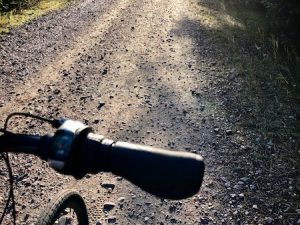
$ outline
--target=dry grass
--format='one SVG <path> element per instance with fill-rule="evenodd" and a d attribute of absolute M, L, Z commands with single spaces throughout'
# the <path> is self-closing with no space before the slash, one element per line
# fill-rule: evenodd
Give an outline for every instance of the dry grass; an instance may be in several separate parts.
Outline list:
<path fill-rule="evenodd" d="M 44 0 L 39 3 L 39 4 L 28 9 L 26 9 L 19 11 L 13 11 L 5 13 L 0 14 L 0 33 L 7 32 L 12 28 L 19 26 L 46 13 L 50 11 L 59 9 L 61 8 L 69 2 L 69 0 Z"/>
<path fill-rule="evenodd" d="M 266 105 L 279 105 L 274 107 L 280 109 L 281 105 L 278 99 L 291 98 L 296 98 L 297 94 L 295 90 L 297 86 L 297 82 L 292 78 L 298 75 L 293 75 L 288 66 L 288 57 L 282 58 L 280 54 L 278 39 L 274 34 L 270 33 L 270 29 L 265 17 L 260 10 L 255 10 L 255 8 L 246 9 L 244 4 L 238 5 L 238 0 L 234 5 L 228 4 L 228 1 L 202 1 L 192 0 L 191 7 L 198 12 L 196 19 L 200 27 L 205 27 L 214 39 L 215 43 L 222 48 L 226 50 L 228 56 L 227 63 L 231 64 L 239 73 L 243 75 L 247 90 L 245 93 L 252 101 L 256 111 L 268 115 L 273 114 L 273 107 L 266 107 Z M 273 118 L 268 117 L 265 121 L 257 124 L 264 129 L 264 133 L 268 133 L 273 122 Z"/>
<path fill-rule="evenodd" d="M 245 119 L 240 122 L 241 130 L 246 130 L 252 132 L 254 138 L 253 142 L 256 147 L 252 150 L 251 155 L 254 166 L 256 161 L 267 170 L 274 171 L 278 170 L 277 165 L 281 164 L 286 166 L 286 171 L 279 171 L 273 174 L 280 174 L 284 176 L 295 168 L 299 168 L 299 149 L 298 139 L 300 141 L 299 124 L 295 110 L 300 99 L 297 90 L 297 83 L 294 78 L 300 76 L 289 67 L 290 61 L 288 52 L 281 53 L 277 36 L 272 34 L 265 17 L 260 10 L 253 8 L 244 8 L 243 4 L 239 5 L 237 0 L 234 5 L 228 4 L 228 1 L 196 0 L 192 0 L 191 3 L 192 10 L 198 12 L 194 19 L 198 24 L 211 38 L 215 49 L 222 49 L 223 55 L 220 55 L 219 60 L 227 67 L 237 69 L 239 76 L 239 81 L 242 86 L 242 91 L 238 93 L 232 93 L 237 100 L 227 104 L 227 110 L 238 109 L 242 112 Z M 220 88 L 226 86 L 225 82 Z M 255 137 L 258 137 L 256 142 Z"/>

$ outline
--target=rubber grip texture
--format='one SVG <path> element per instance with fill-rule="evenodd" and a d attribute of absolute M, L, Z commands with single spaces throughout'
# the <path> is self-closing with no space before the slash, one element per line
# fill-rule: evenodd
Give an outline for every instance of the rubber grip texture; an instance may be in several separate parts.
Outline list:
<path fill-rule="evenodd" d="M 181 199 L 189 197 L 197 193 L 201 186 L 203 179 L 205 166 L 202 157 L 196 154 L 184 152 L 170 151 L 152 147 L 122 142 L 116 142 L 111 146 L 110 153 L 110 170 L 115 174 L 123 177 L 130 181 L 144 190 L 159 197 L 171 199 Z"/>

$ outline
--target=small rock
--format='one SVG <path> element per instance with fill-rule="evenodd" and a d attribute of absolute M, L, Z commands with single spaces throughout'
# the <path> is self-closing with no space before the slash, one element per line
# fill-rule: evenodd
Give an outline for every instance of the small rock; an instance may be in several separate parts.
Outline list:
<path fill-rule="evenodd" d="M 267 217 L 265 218 L 266 224 L 272 224 L 274 220 L 270 217 Z"/>
<path fill-rule="evenodd" d="M 220 177 L 220 180 L 224 182 L 225 183 L 229 181 L 225 178 L 227 177 L 222 177 L 224 176 Z"/>
<path fill-rule="evenodd" d="M 243 182 L 246 183 L 250 182 L 250 178 L 247 177 L 243 177 L 239 179 Z"/>
<path fill-rule="evenodd" d="M 131 194 L 132 199 L 135 199 L 136 197 L 136 195 L 135 194 Z"/>
<path fill-rule="evenodd" d="M 228 135 L 232 135 L 233 133 L 233 131 L 229 129 L 227 130 L 226 131 L 227 136 Z"/>
<path fill-rule="evenodd" d="M 172 213 L 174 213 L 176 210 L 176 205 L 171 205 L 169 208 L 169 212 Z"/>
<path fill-rule="evenodd" d="M 106 104 L 104 102 L 100 102 L 97 108 L 99 110 Z"/>
<path fill-rule="evenodd" d="M 231 185 L 231 183 L 229 182 L 227 182 L 224 184 L 226 188 L 230 187 Z"/>
<path fill-rule="evenodd" d="M 108 189 L 109 189 L 109 188 L 113 190 L 115 186 L 115 184 L 108 182 L 102 182 L 101 185 L 103 188 Z"/>
<path fill-rule="evenodd" d="M 109 223 L 115 223 L 116 221 L 116 217 L 112 216 L 108 218 L 107 221 Z"/>
<path fill-rule="evenodd" d="M 55 89 L 53 93 L 56 95 L 58 95 L 61 91 L 57 89 L 56 90 Z"/>
<path fill-rule="evenodd" d="M 105 202 L 103 206 L 104 211 L 108 211 L 112 210 L 115 206 L 115 203 L 111 202 Z"/>
<path fill-rule="evenodd" d="M 247 150 L 248 149 L 247 146 L 241 145 L 240 148 L 242 150 Z"/>
<path fill-rule="evenodd" d="M 63 70 L 62 73 L 63 76 L 67 76 L 71 73 L 69 71 L 65 70 Z"/>
<path fill-rule="evenodd" d="M 125 201 L 125 197 L 120 197 L 120 199 L 119 197 L 117 201 L 120 203 L 123 203 Z"/>
<path fill-rule="evenodd" d="M 171 218 L 170 221 L 172 224 L 176 224 L 177 222 L 178 221 L 174 218 Z"/>
<path fill-rule="evenodd" d="M 257 205 L 253 205 L 252 208 L 254 209 L 258 209 L 258 206 Z"/>
<path fill-rule="evenodd" d="M 200 220 L 201 224 L 205 225 L 203 224 L 209 224 L 210 219 L 207 217 L 201 217 Z"/>
<path fill-rule="evenodd" d="M 28 187 L 32 185 L 32 183 L 29 179 L 25 178 L 27 179 L 24 179 L 22 183 L 23 183 L 25 187 Z"/>
<path fill-rule="evenodd" d="M 239 185 L 234 185 L 234 187 L 232 188 L 239 190 L 241 189 L 241 186 Z"/>
<path fill-rule="evenodd" d="M 204 203 L 206 200 L 204 197 L 200 196 L 199 195 L 198 200 L 200 203 Z"/>
<path fill-rule="evenodd" d="M 24 219 L 24 221 L 27 221 L 30 216 L 29 214 L 25 214 Z"/>
<path fill-rule="evenodd" d="M 219 128 L 215 128 L 214 131 L 216 133 L 217 133 L 221 130 Z"/>
<path fill-rule="evenodd" d="M 250 185 L 249 187 L 251 188 L 249 189 L 253 191 L 257 189 L 256 188 L 255 185 Z"/>
<path fill-rule="evenodd" d="M 106 68 L 102 70 L 104 71 L 101 72 L 102 75 L 106 75 L 108 72 L 108 70 Z"/>
<path fill-rule="evenodd" d="M 242 193 L 241 192 L 238 196 L 240 197 L 238 198 L 244 198 L 244 194 Z"/>

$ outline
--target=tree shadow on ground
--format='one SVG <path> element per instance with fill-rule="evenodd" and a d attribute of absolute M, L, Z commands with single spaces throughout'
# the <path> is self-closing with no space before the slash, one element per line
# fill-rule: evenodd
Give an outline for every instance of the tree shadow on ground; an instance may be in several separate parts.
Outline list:
<path fill-rule="evenodd" d="M 292 96 L 286 94 L 287 90 L 282 72 L 283 68 L 278 66 L 262 49 L 255 37 L 260 34 L 248 35 L 251 28 L 243 18 L 228 14 L 220 8 L 218 4 L 202 0 L 191 3 L 191 9 L 198 12 L 198 16 L 186 18 L 178 23 L 178 27 L 171 31 L 171 35 L 183 38 L 189 38 L 193 44 L 193 53 L 197 59 L 199 69 L 204 68 L 203 73 L 198 74 L 207 78 L 210 82 L 208 87 L 209 91 L 197 90 L 203 98 L 216 98 L 221 104 L 221 110 L 225 112 L 225 118 L 221 118 L 219 123 L 229 124 L 233 127 L 234 135 L 229 138 L 220 138 L 218 142 L 219 146 L 225 146 L 223 153 L 225 158 L 224 166 L 221 175 L 232 178 L 237 184 L 241 181 L 245 183 L 247 188 L 242 190 L 248 194 L 241 208 L 234 196 L 232 200 L 235 203 L 228 203 L 239 212 L 231 215 L 247 222 L 248 215 L 259 214 L 272 217 L 276 223 L 295 223 L 299 217 L 295 213 L 299 199 L 296 179 L 299 174 L 299 160 L 295 158 L 299 146 L 297 142 L 298 131 L 295 127 L 296 116 L 293 110 Z M 232 189 L 227 189 L 228 193 L 236 193 L 240 191 Z M 229 199 L 220 197 L 222 202 Z M 255 209 L 257 204 L 259 208 L 259 213 Z"/>
<path fill-rule="evenodd" d="M 176 85 L 172 86 L 170 81 L 162 80 L 159 75 L 163 76 L 163 70 L 154 70 L 160 63 L 148 61 L 145 66 L 139 66 L 140 83 L 147 87 L 150 100 L 143 106 L 148 108 L 145 114 L 139 115 L 139 119 L 130 121 L 130 126 L 136 128 L 137 132 L 129 134 L 127 130 L 116 132 L 118 137 L 136 141 L 141 137 L 146 144 L 156 145 L 164 143 L 166 147 L 174 148 L 182 147 L 188 150 L 194 150 L 204 155 L 208 166 L 206 180 L 200 199 L 202 205 L 198 213 L 228 224 L 230 220 L 239 223 L 266 223 L 265 218 L 270 217 L 273 222 L 279 224 L 293 223 L 298 220 L 296 212 L 298 199 L 295 179 L 299 173 L 298 169 L 299 162 L 295 157 L 298 145 L 295 136 L 297 132 L 293 126 L 296 118 L 293 114 L 290 96 L 283 94 L 286 90 L 284 79 L 270 57 L 266 56 L 255 36 L 248 36 L 249 27 L 241 18 L 237 18 L 220 10 L 217 4 L 212 6 L 208 0 L 203 6 L 201 0 L 190 7 L 199 11 L 199 17 L 188 17 L 178 23 L 177 27 L 170 32 L 168 36 L 190 40 L 193 47 L 189 50 L 196 60 L 187 66 L 194 75 L 189 78 L 191 85 L 186 92 L 193 101 L 179 101 L 180 96 L 185 93 L 176 92 Z M 156 129 L 166 129 L 156 135 L 147 132 L 148 126 Z M 160 86 L 153 89 L 149 86 L 154 79 Z M 159 59 L 167 62 L 164 66 L 167 71 L 170 61 L 167 57 Z M 157 104 L 152 103 L 161 98 L 165 101 Z M 213 210 L 209 204 L 213 204 L 217 210 Z M 165 111 L 160 105 L 166 104 Z M 180 79 L 180 75 L 175 73 L 176 78 Z M 164 125 L 159 124 L 164 120 Z M 185 134 L 179 132 L 185 130 Z"/>

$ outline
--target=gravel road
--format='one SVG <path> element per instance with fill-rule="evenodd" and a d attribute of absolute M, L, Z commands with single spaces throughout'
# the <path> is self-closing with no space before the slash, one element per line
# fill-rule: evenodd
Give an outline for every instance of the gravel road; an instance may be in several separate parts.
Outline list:
<path fill-rule="evenodd" d="M 43 207 L 57 193 L 66 188 L 75 188 L 81 192 L 87 202 L 91 224 L 265 224 L 280 220 L 280 209 L 269 210 L 273 197 L 280 188 L 270 188 L 262 191 L 275 191 L 261 199 L 258 194 L 258 181 L 253 178 L 258 169 L 253 167 L 241 172 L 233 169 L 237 151 L 242 151 L 241 156 L 247 161 L 247 152 L 254 144 L 249 136 L 252 131 L 239 130 L 235 125 L 239 119 L 238 114 L 231 114 L 233 110 L 226 108 L 226 101 L 236 101 L 234 93 L 241 91 L 234 68 L 228 68 L 218 57 L 223 51 L 210 44 L 211 38 L 190 22 L 194 15 L 188 1 L 178 0 L 169 1 L 155 0 L 85 0 L 72 2 L 65 9 L 47 14 L 1 37 L 0 80 L 0 122 L 10 113 L 16 111 L 25 111 L 53 118 L 66 117 L 83 121 L 93 127 L 96 132 L 112 139 L 145 144 L 169 149 L 191 151 L 203 155 L 207 166 L 206 175 L 202 190 L 192 198 L 180 201 L 172 201 L 159 199 L 142 191 L 122 178 L 105 173 L 94 176 L 88 176 L 79 181 L 58 174 L 48 168 L 47 164 L 32 156 L 12 155 L 13 168 L 17 185 L 16 190 L 18 217 L 18 224 L 32 224 Z M 27 130 L 30 120 L 25 123 L 13 122 L 15 131 L 42 133 L 52 131 L 48 128 L 33 122 Z M 115 203 L 113 209 L 107 211 L 102 207 L 107 202 Z M 0 200 L 4 203 L 6 182 L 1 183 L 2 194 Z M 100 185 L 104 183 L 113 184 L 114 188 L 109 190 Z M 1 178 L 5 182 L 7 174 L 2 171 Z M 283 197 L 280 202 L 288 202 L 289 197 Z M 290 182 L 286 179 L 281 182 Z"/>

